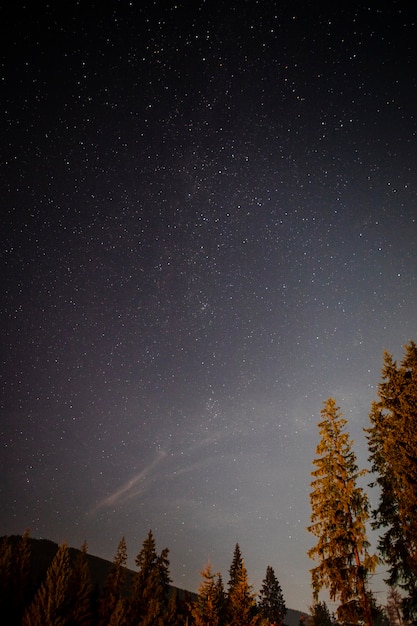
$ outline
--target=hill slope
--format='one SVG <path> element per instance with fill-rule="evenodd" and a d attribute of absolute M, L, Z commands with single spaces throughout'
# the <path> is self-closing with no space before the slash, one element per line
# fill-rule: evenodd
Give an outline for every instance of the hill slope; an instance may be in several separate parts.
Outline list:
<path fill-rule="evenodd" d="M 49 566 L 53 559 L 58 549 L 58 545 L 52 541 L 47 539 L 41 539 L 29 538 L 31 553 L 31 576 L 34 586 L 37 587 L 43 579 Z M 92 585 L 99 591 L 103 586 L 111 568 L 112 562 L 91 554 L 87 555 Z M 301 618 L 306 618 L 307 614 L 294 609 L 287 609 L 285 622 L 286 626 L 299 626 Z M 187 599 L 191 600 L 196 597 L 195 593 L 172 586 L 172 590 L 177 590 L 178 598 L 182 600 Z M 76 557 L 80 551 L 75 548 L 69 548 L 71 560 L 75 561 Z M 127 569 L 127 587 L 135 573 L 133 570 Z M 16 541 L 21 538 L 19 536 L 8 538 Z M 0 537 L 0 542 L 4 538 Z"/>

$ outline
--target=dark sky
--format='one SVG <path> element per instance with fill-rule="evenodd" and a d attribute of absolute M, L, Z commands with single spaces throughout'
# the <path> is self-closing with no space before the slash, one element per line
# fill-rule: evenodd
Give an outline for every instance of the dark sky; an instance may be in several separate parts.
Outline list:
<path fill-rule="evenodd" d="M 1 99 L 1 381 L 0 534 L 24 532 L 79 547 L 85 538 L 92 553 L 112 560 L 122 535 L 126 535 L 131 565 L 150 527 L 160 549 L 169 546 L 173 584 L 195 590 L 207 559 L 227 579 L 235 543 L 239 543 L 256 591 L 271 564 L 282 586 L 287 606 L 306 610 L 311 601 L 308 549 L 315 541 L 305 530 L 310 517 L 309 486 L 322 401 L 334 395 L 348 421 L 360 465 L 368 464 L 363 429 L 379 381 L 384 348 L 401 359 L 403 344 L 417 338 L 417 217 L 416 22 L 405 3 L 322 3 L 193 0 L 189 2 L 110 2 L 16 3 L 0 10 L 2 28 Z M 374 589 L 383 589 L 381 574 Z"/>

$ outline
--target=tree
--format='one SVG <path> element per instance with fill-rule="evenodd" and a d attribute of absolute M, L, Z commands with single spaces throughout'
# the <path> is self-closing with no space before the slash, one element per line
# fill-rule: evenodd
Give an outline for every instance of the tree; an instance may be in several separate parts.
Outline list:
<path fill-rule="evenodd" d="M 252 586 L 249 584 L 247 570 L 243 561 L 239 545 L 236 544 L 232 563 L 229 572 L 230 577 L 228 585 L 227 606 L 228 626 L 250 626 L 255 624 L 257 620 L 256 615 L 256 604 Z"/>
<path fill-rule="evenodd" d="M 222 580 L 220 574 L 216 573 L 212 573 L 210 564 L 209 563 L 201 573 L 202 581 L 199 587 L 197 600 L 192 604 L 191 613 L 195 626 L 220 626 L 222 622 L 222 617 L 224 609 L 224 593 Z"/>
<path fill-rule="evenodd" d="M 380 493 L 378 507 L 373 511 L 374 529 L 385 529 L 378 542 L 378 548 L 388 568 L 390 586 L 399 586 L 407 592 L 407 596 L 403 599 L 404 616 L 408 619 L 417 621 L 417 517 L 415 513 L 417 504 L 417 346 L 413 341 L 405 347 L 405 356 L 399 367 L 388 352 L 384 352 L 384 364 L 382 370 L 382 381 L 378 387 L 379 400 L 373 403 L 370 415 L 371 427 L 366 430 L 372 470 L 377 476 L 374 484 L 378 485 Z"/>
<path fill-rule="evenodd" d="M 231 565 L 229 569 L 229 573 L 228 592 L 230 593 L 231 589 L 237 584 L 238 580 L 238 575 L 241 570 L 243 566 L 243 560 L 239 544 L 236 542 L 235 546 Z"/>
<path fill-rule="evenodd" d="M 111 614 L 107 623 L 107 626 L 127 626 L 129 622 L 128 621 L 126 606 L 123 598 L 119 598 L 116 604 L 112 613 Z"/>
<path fill-rule="evenodd" d="M 158 557 L 152 531 L 150 530 L 147 537 L 144 541 L 140 552 L 136 558 L 135 562 L 139 569 L 134 579 L 133 592 L 133 596 L 131 602 L 131 623 L 143 626 L 164 626 L 169 588 L 170 579 L 169 572 L 168 550 L 166 547 Z"/>
<path fill-rule="evenodd" d="M 260 593 L 260 599 L 258 605 L 260 615 L 264 623 L 273 626 L 283 626 L 285 616 L 287 612 L 281 587 L 271 566 L 267 566 L 266 575 L 263 581 Z"/>
<path fill-rule="evenodd" d="M 402 611 L 402 598 L 397 588 L 393 587 L 390 587 L 387 597 L 386 612 L 391 626 L 405 626 Z"/>
<path fill-rule="evenodd" d="M 71 574 L 69 551 L 66 543 L 63 543 L 59 548 L 47 571 L 45 580 L 41 585 L 36 594 L 32 602 L 23 615 L 22 626 L 66 626 L 69 622 L 69 585 Z"/>
<path fill-rule="evenodd" d="M 311 570 L 314 599 L 317 604 L 319 591 L 324 586 L 328 588 L 331 600 L 340 600 L 338 615 L 359 603 L 363 614 L 355 619 L 362 618 L 367 625 L 371 626 L 371 614 L 367 594 L 366 584 L 369 573 L 375 570 L 377 558 L 368 554 L 369 543 L 367 539 L 365 524 L 368 518 L 368 499 L 362 488 L 357 486 L 357 480 L 366 472 L 358 470 L 355 454 L 352 450 L 353 443 L 345 429 L 347 423 L 332 397 L 325 402 L 321 412 L 321 420 L 318 425 L 321 439 L 316 449 L 317 458 L 312 461 L 316 468 L 312 473 L 310 500 L 312 509 L 311 524 L 307 529 L 318 538 L 317 544 L 308 551 L 309 558 L 318 560 L 319 565 Z"/>
<path fill-rule="evenodd" d="M 122 617 L 126 611 L 123 595 L 123 590 L 125 585 L 127 557 L 127 548 L 124 535 L 119 542 L 116 554 L 111 568 L 103 588 L 103 593 L 99 603 L 99 626 L 107 626 L 112 623 L 124 624 Z"/>
<path fill-rule="evenodd" d="M 334 617 L 330 612 L 327 606 L 326 602 L 322 601 L 314 604 L 310 609 L 311 613 L 311 617 L 308 623 L 311 626 L 336 626 L 336 623 Z"/>
<path fill-rule="evenodd" d="M 369 590 L 368 594 L 373 626 L 391 626 L 389 621 L 387 612 L 385 607 L 380 605 L 377 601 L 375 595 Z"/>
<path fill-rule="evenodd" d="M 191 607 L 191 615 L 194 621 L 195 626 L 221 626 L 222 620 L 224 610 L 225 598 L 222 579 L 220 573 L 213 574 L 210 564 L 207 564 L 201 573 L 202 580 L 198 589 L 198 597 Z"/>
<path fill-rule="evenodd" d="M 361 623 L 365 621 L 363 606 L 359 598 L 354 598 L 349 602 L 341 606 L 338 612 L 339 621 L 344 624 Z M 384 608 L 377 604 L 375 596 L 368 589 L 367 594 L 367 599 L 371 621 L 373 626 L 389 626 L 389 624 L 386 613 Z"/>
<path fill-rule="evenodd" d="M 85 541 L 76 557 L 70 581 L 69 593 L 70 597 L 70 619 L 69 624 L 72 626 L 91 626 L 93 623 L 92 594 L 93 588 L 91 583 L 90 574 L 87 557 L 87 545 Z"/>

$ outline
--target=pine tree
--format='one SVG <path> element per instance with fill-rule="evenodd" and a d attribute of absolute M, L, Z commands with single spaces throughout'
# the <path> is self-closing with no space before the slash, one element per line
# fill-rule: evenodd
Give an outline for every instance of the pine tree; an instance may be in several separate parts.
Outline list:
<path fill-rule="evenodd" d="M 378 543 L 379 550 L 388 567 L 389 575 L 388 583 L 392 586 L 398 585 L 408 593 L 402 604 L 406 619 L 417 620 L 417 430 L 417 345 L 413 342 L 405 346 L 405 356 L 399 367 L 388 352 L 384 352 L 384 363 L 382 371 L 382 381 L 378 387 L 379 400 L 373 403 L 370 415 L 371 428 L 367 429 L 368 443 L 373 472 L 377 474 L 375 482 L 379 487 L 380 497 L 378 506 L 374 512 L 374 529 L 385 529 Z"/>
<path fill-rule="evenodd" d="M 340 600 L 338 615 L 359 600 L 362 613 L 357 619 L 361 618 L 367 626 L 371 626 L 371 617 L 366 586 L 368 576 L 376 567 L 376 557 L 369 555 L 365 524 L 368 518 L 368 500 L 364 490 L 357 486 L 357 479 L 366 472 L 358 470 L 355 454 L 352 450 L 352 442 L 345 430 L 347 424 L 333 398 L 329 398 L 324 404 L 321 414 L 322 419 L 318 425 L 321 438 L 316 450 L 317 457 L 313 462 L 316 468 L 312 473 L 313 478 L 310 498 L 312 510 L 311 524 L 307 529 L 318 538 L 317 544 L 307 552 L 310 558 L 318 560 L 319 565 L 311 570 L 314 599 L 317 604 L 319 591 L 324 585 L 329 591 L 331 600 Z"/>
<path fill-rule="evenodd" d="M 126 610 L 123 595 L 126 577 L 127 549 L 124 535 L 119 542 L 116 554 L 110 571 L 103 587 L 103 593 L 100 599 L 99 606 L 99 626 L 107 626 L 113 622 L 122 624 L 122 613 Z M 114 622 L 116 615 L 119 622 Z"/>
<path fill-rule="evenodd" d="M 215 589 L 216 604 L 219 608 L 218 612 L 219 618 L 219 622 L 220 626 L 225 623 L 227 606 L 226 599 L 226 595 L 223 582 L 222 576 L 219 572 L 217 579 Z"/>
<path fill-rule="evenodd" d="M 69 624 L 72 626 L 90 626 L 93 622 L 92 597 L 93 588 L 91 583 L 90 574 L 87 557 L 87 545 L 85 541 L 76 557 L 70 581 L 70 587 L 69 591 L 70 597 L 70 610 L 71 614 Z"/>
<path fill-rule="evenodd" d="M 22 621 L 22 626 L 66 626 L 69 622 L 70 617 L 69 598 L 69 588 L 71 572 L 69 553 L 67 545 L 64 542 L 59 548 L 47 571 L 45 580 L 41 585 L 36 594 L 32 602 L 24 614 Z"/>
<path fill-rule="evenodd" d="M 131 620 L 133 624 L 143 626 L 164 626 L 164 621 L 166 613 L 168 592 L 170 582 L 169 573 L 168 548 L 164 549 L 158 557 L 156 550 L 155 542 L 151 529 L 146 539 L 144 540 L 142 548 L 135 561 L 139 569 L 135 577 L 133 588 L 133 596 L 131 602 Z"/>
<path fill-rule="evenodd" d="M 249 584 L 247 571 L 241 553 L 239 545 L 237 543 L 234 551 L 233 560 L 229 572 L 229 577 L 227 600 L 227 622 L 228 626 L 253 626 L 257 621 L 255 595 L 253 591 L 253 587 Z"/>
<path fill-rule="evenodd" d="M 255 594 L 252 587 L 248 581 L 248 576 L 246 568 L 243 562 L 243 567 L 237 574 L 236 584 L 230 592 L 228 598 L 229 616 L 230 626 L 251 626 L 257 624 L 256 609 Z"/>
<path fill-rule="evenodd" d="M 387 600 L 386 611 L 388 616 L 389 622 L 391 626 L 405 626 L 405 622 L 403 618 L 402 609 L 402 598 L 397 588 L 391 586 L 387 595 Z"/>
<path fill-rule="evenodd" d="M 331 614 L 327 606 L 326 602 L 322 601 L 321 602 L 317 602 L 314 606 L 310 608 L 311 616 L 309 622 L 309 626 L 336 626 L 335 619 Z"/>
<path fill-rule="evenodd" d="M 237 582 L 239 573 L 243 566 L 243 560 L 239 544 L 236 543 L 234 551 L 231 565 L 229 569 L 229 573 L 228 592 L 234 587 Z"/>
<path fill-rule="evenodd" d="M 282 590 L 274 571 L 272 567 L 268 566 L 266 571 L 266 575 L 263 581 L 259 596 L 260 598 L 258 605 L 259 611 L 261 618 L 265 624 L 273 626 L 283 626 L 285 616 L 287 612 L 283 595 Z"/>
<path fill-rule="evenodd" d="M 222 618 L 224 610 L 224 593 L 222 580 L 220 574 L 212 573 L 210 564 L 209 563 L 201 573 L 202 581 L 199 587 L 197 600 L 193 604 L 191 611 L 192 616 L 195 626 L 220 626 L 222 623 Z"/>
<path fill-rule="evenodd" d="M 109 620 L 106 624 L 106 626 L 128 626 L 129 623 L 127 611 L 126 604 L 123 599 L 124 598 L 119 598 L 109 618 Z"/>

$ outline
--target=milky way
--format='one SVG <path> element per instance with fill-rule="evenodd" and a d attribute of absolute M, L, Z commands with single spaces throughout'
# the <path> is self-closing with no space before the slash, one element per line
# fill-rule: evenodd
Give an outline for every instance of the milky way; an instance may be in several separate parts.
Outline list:
<path fill-rule="evenodd" d="M 239 542 L 252 583 L 258 591 L 268 564 L 274 568 L 289 607 L 306 610 L 311 603 L 308 549 L 315 539 L 308 535 L 310 470 L 317 442 L 317 424 L 323 400 L 333 395 L 347 418 L 361 466 L 368 465 L 363 429 L 379 380 L 384 348 L 400 359 L 404 343 L 417 338 L 416 116 L 415 21 L 403 5 L 375 8 L 368 5 L 306 8 L 303 3 L 193 1 L 189 2 L 114 2 L 107 6 L 73 2 L 2 9 L 2 168 L 1 449 L 1 535 L 24 532 L 79 547 L 86 538 L 90 552 L 112 560 L 122 534 L 126 536 L 131 566 L 150 527 L 160 548 L 169 547 L 173 583 L 195 591 L 208 558 L 226 581 L 235 543 Z M 377 575 L 374 590 L 383 591 L 382 575 Z"/>

